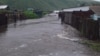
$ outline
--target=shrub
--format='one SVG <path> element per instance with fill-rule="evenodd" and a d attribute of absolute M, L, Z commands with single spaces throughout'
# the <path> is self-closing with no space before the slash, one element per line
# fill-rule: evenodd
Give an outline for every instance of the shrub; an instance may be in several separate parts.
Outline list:
<path fill-rule="evenodd" d="M 38 14 L 37 16 L 33 11 L 24 11 L 24 15 L 28 18 L 31 19 L 38 18 Z"/>

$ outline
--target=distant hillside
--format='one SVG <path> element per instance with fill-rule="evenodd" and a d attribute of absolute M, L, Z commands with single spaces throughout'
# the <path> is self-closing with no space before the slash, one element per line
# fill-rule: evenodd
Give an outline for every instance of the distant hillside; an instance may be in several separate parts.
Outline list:
<path fill-rule="evenodd" d="M 47 10 L 52 10 L 66 8 L 71 7 L 75 7 L 81 5 L 79 4 L 84 4 L 84 2 L 87 6 L 88 5 L 92 3 L 98 3 L 96 2 L 92 2 L 85 0 L 87 1 L 81 0 L 0 0 L 0 4 L 7 4 L 13 9 L 20 9 L 24 10 L 30 8 L 38 9 Z"/>

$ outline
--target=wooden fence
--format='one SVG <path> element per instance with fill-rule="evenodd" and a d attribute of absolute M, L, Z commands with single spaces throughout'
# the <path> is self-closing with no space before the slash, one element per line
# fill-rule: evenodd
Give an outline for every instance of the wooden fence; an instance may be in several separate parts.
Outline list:
<path fill-rule="evenodd" d="M 69 24 L 78 30 L 87 38 L 93 40 L 100 40 L 99 31 L 99 21 L 100 20 L 96 21 L 90 18 L 90 14 L 91 15 L 94 13 L 90 11 L 87 12 L 77 11 L 75 12 L 63 12 L 63 15 L 66 17 L 63 17 L 64 21 L 64 23 Z M 59 17 L 60 17 L 60 16 L 59 15 Z M 62 18 L 61 17 L 61 19 L 62 19 Z"/>

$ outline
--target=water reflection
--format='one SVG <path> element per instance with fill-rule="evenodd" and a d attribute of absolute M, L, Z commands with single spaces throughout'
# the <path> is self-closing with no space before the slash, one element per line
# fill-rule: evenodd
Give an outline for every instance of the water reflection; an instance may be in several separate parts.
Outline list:
<path fill-rule="evenodd" d="M 7 26 L 0 26 L 0 37 L 4 36 L 7 30 Z"/>

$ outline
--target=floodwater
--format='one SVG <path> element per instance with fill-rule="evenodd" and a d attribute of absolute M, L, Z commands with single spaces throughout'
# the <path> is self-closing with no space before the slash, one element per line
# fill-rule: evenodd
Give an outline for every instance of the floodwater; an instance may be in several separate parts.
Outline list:
<path fill-rule="evenodd" d="M 97 54 L 93 52 L 87 47 L 79 43 L 78 43 L 81 39 L 78 32 L 74 29 L 68 25 L 61 25 L 60 23 L 60 19 L 59 21 L 56 15 L 48 15 L 40 19 L 31 20 L 27 20 L 21 23 L 19 21 L 16 25 L 16 28 L 13 24 L 9 24 L 8 27 L 2 27 L 0 30 L 0 56 L 100 56 L 100 55 Z"/>

